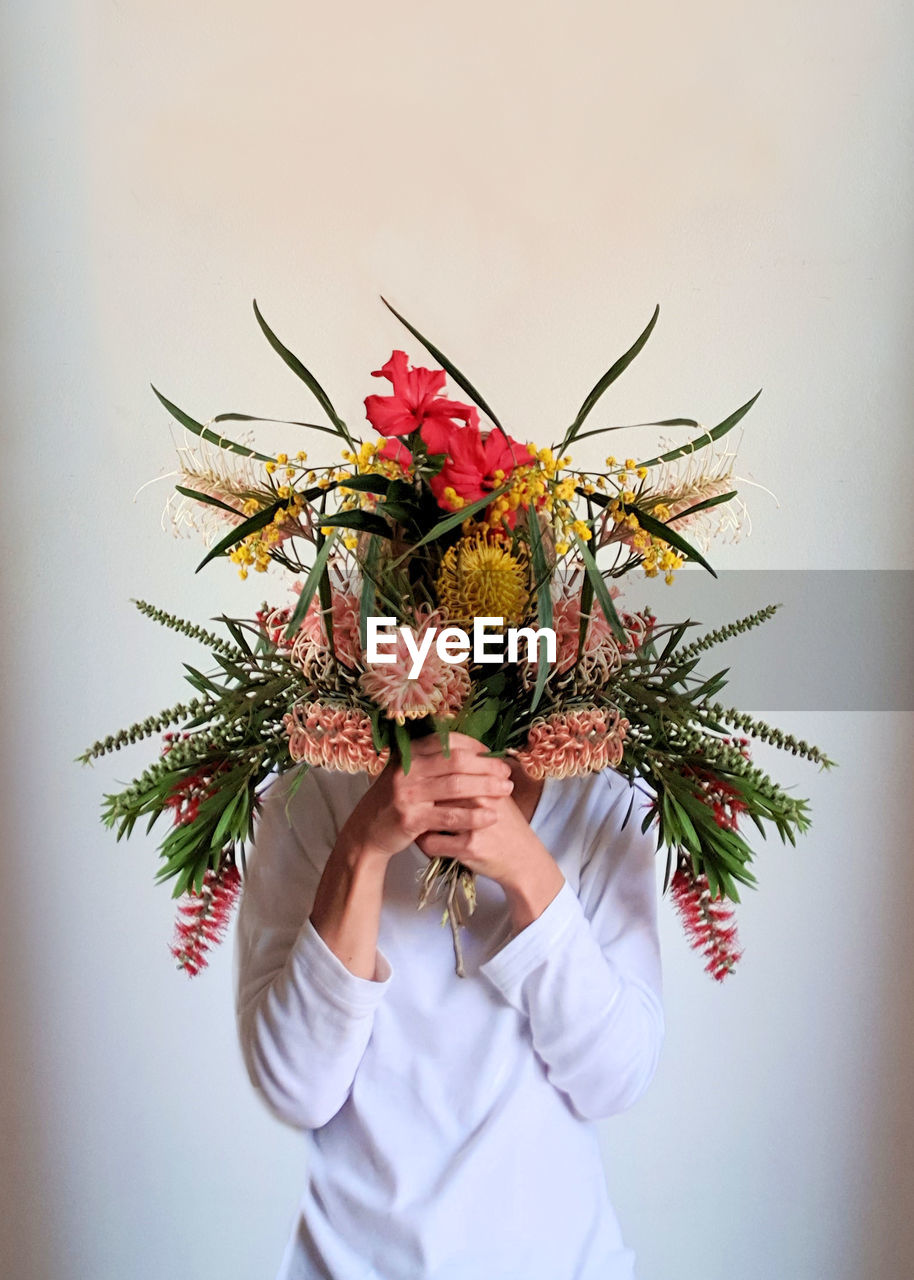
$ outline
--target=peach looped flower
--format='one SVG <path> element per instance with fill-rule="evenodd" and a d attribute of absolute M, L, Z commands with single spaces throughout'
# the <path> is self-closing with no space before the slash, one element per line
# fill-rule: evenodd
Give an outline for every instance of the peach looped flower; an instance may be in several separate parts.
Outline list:
<path fill-rule="evenodd" d="M 416 677 L 409 676 L 414 660 L 400 631 L 391 650 L 394 662 L 369 666 L 359 679 L 360 688 L 370 699 L 383 708 L 389 718 L 403 725 L 406 720 L 434 716 L 449 718 L 457 714 L 471 692 L 471 681 L 465 665 L 447 663 L 439 657 L 434 647 L 429 651 Z M 439 612 L 420 607 L 415 626 L 411 628 L 416 646 L 420 646 L 423 634 L 429 626 L 441 628 L 445 621 Z"/>
<path fill-rule="evenodd" d="M 514 754 L 530 778 L 539 779 L 547 777 L 564 778 L 583 775 L 610 767 L 617 767 L 623 756 L 625 738 L 629 723 L 615 707 L 584 707 L 579 709 L 537 718 L 532 724 L 525 747 Z"/>
<path fill-rule="evenodd" d="M 289 738 L 289 752 L 294 761 L 338 771 L 353 773 L 365 772 L 375 776 L 384 768 L 390 755 L 386 747 L 379 754 L 374 746 L 370 717 L 355 708 L 326 705 L 316 701 L 299 702 L 283 718 L 283 726 Z"/>
<path fill-rule="evenodd" d="M 359 625 L 360 621 L 360 599 L 355 593 L 333 588 L 331 594 L 333 639 L 337 659 L 348 667 L 353 668 L 358 665 L 361 650 Z M 302 622 L 301 633 L 317 647 L 329 648 L 325 622 L 319 597 L 315 595 Z"/>

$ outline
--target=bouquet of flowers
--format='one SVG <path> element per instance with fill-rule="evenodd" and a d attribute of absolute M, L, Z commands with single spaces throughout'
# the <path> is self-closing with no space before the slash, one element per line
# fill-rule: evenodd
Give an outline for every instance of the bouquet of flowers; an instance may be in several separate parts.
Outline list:
<path fill-rule="evenodd" d="M 717 980 L 731 972 L 740 955 L 730 903 L 739 902 L 738 885 L 754 885 L 751 849 L 739 824 L 749 819 L 765 838 L 767 823 L 792 844 L 809 825 L 808 802 L 791 796 L 750 760 L 750 739 L 771 743 L 827 768 L 834 764 L 820 750 L 720 702 L 726 671 L 704 676 L 696 668 L 708 649 L 773 617 L 777 603 L 691 640 L 692 620 L 661 624 L 650 609 L 626 612 L 614 580 L 636 570 L 669 583 L 686 560 L 715 573 L 703 554 L 713 533 L 738 529 L 743 508 L 733 482 L 732 453 L 718 444 L 749 411 L 758 393 L 711 430 L 686 417 L 636 426 L 691 428 L 688 442 L 645 459 L 608 457 L 602 473 L 575 468 L 567 449 L 616 426 L 590 427 L 591 415 L 605 393 L 643 348 L 657 322 L 659 307 L 637 340 L 600 378 L 559 440 L 547 448 L 513 438 L 466 376 L 385 301 L 437 367 L 412 367 L 401 349 L 373 374 L 391 387 L 364 400 L 373 438 L 356 439 L 313 374 L 276 336 L 254 302 L 256 319 L 270 344 L 316 400 L 327 422 L 286 424 L 337 437 L 344 465 L 312 466 L 305 451 L 272 456 L 222 434 L 222 423 L 278 421 L 229 412 L 201 424 L 152 388 L 187 434 L 169 510 L 177 527 L 191 525 L 210 545 L 199 567 L 226 556 L 242 576 L 277 565 L 292 575 L 285 602 L 264 602 L 253 618 L 220 617 L 221 635 L 137 600 L 143 614 L 204 644 L 212 661 L 207 671 L 185 665 L 193 696 L 86 749 L 83 763 L 141 739 L 161 734 L 160 756 L 127 787 L 104 798 L 103 821 L 122 838 L 143 818 L 170 817 L 158 874 L 181 900 L 172 953 L 190 975 L 200 971 L 210 946 L 222 938 L 241 884 L 262 790 L 275 771 L 320 767 L 375 775 L 392 759 L 408 771 L 412 738 L 453 729 L 477 738 L 495 754 L 512 754 L 532 778 L 564 777 L 613 768 L 650 796 L 642 830 L 653 824 L 666 860 L 665 878 L 691 940 Z M 475 903 L 474 874 L 455 858 L 435 858 L 424 871 L 417 905 L 441 894 L 461 975 L 460 929 Z M 468 399 L 447 398 L 447 376 Z"/>

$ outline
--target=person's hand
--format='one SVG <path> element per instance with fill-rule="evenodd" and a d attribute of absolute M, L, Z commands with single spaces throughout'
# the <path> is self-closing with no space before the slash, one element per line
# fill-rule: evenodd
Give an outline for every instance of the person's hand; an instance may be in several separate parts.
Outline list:
<path fill-rule="evenodd" d="M 411 742 L 411 765 L 407 774 L 399 763 L 389 763 L 353 810 L 339 834 L 337 846 L 358 857 L 378 856 L 386 860 L 404 849 L 425 832 L 477 833 L 498 820 L 494 806 L 510 797 L 513 786 L 510 766 L 503 760 L 489 755 L 487 748 L 474 739 L 454 731 L 449 735 L 450 758 L 444 756 L 437 734 Z"/>
<path fill-rule="evenodd" d="M 474 872 L 487 876 L 500 884 L 505 892 L 514 929 L 520 930 L 537 918 L 564 885 L 564 876 L 551 854 L 535 834 L 511 794 L 487 801 L 487 808 L 495 819 L 481 824 L 467 824 L 462 828 L 445 834 L 433 829 L 416 840 L 417 845 L 427 857 L 454 857 Z"/>

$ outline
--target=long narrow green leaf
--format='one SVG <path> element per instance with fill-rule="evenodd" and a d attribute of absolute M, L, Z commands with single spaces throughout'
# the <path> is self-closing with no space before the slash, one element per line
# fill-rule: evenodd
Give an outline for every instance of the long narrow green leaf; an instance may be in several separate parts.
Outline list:
<path fill-rule="evenodd" d="M 585 399 L 574 420 L 565 436 L 559 449 L 560 454 L 574 440 L 587 417 L 604 393 L 638 355 L 646 343 L 655 325 L 659 315 L 659 303 L 648 324 L 635 342 L 602 376 Z"/>
<path fill-rule="evenodd" d="M 585 542 L 575 533 L 573 536 L 586 569 L 587 573 L 591 580 L 596 598 L 608 622 L 617 638 L 624 645 L 628 645 L 628 636 L 622 624 L 598 566 L 594 557 Z"/>
<path fill-rule="evenodd" d="M 289 367 L 307 386 L 319 403 L 336 430 L 352 447 L 353 441 L 345 424 L 336 412 L 328 396 L 316 379 L 298 358 L 279 340 L 265 320 L 255 300 L 253 306 L 258 323 L 271 346 Z"/>
<path fill-rule="evenodd" d="M 426 338 L 408 321 L 382 296 L 381 300 L 388 309 L 423 346 L 496 426 L 503 431 L 498 418 L 482 396 L 465 375 L 432 343 Z"/>
<path fill-rule="evenodd" d="M 264 462 L 273 460 L 268 456 L 246 446 L 241 445 L 207 428 L 193 419 L 164 396 L 154 385 L 150 384 L 156 396 L 172 416 L 188 430 L 211 443 L 244 456 L 251 457 Z"/>
<path fill-rule="evenodd" d="M 334 543 L 338 535 L 335 531 L 327 536 L 318 550 L 313 564 L 300 593 L 295 608 L 284 633 L 284 639 L 292 639 L 297 629 L 301 623 L 317 589 Z"/>
<path fill-rule="evenodd" d="M 292 420 L 288 420 L 237 413 L 224 413 L 212 418 L 213 422 L 230 421 L 255 422 L 266 422 L 292 426 L 297 426 L 326 433 L 338 437 L 340 433 L 336 428 L 314 423 Z"/>
<path fill-rule="evenodd" d="M 380 549 L 380 545 L 372 535 L 368 542 L 362 566 L 362 580 L 360 598 L 360 616 L 359 623 L 360 645 L 362 653 L 367 652 L 367 626 L 368 618 L 374 614 L 376 598 L 376 590 L 374 580 Z"/>
<path fill-rule="evenodd" d="M 668 525 L 643 511 L 634 504 L 627 504 L 625 509 L 634 512 L 637 516 L 640 525 L 649 533 L 668 542 L 679 549 L 688 559 L 695 560 L 705 568 L 713 577 L 717 577 L 716 571 L 712 567 L 694 547 L 676 531 Z"/>
<path fill-rule="evenodd" d="M 359 492 L 368 492 L 378 495 L 387 495 L 390 487 L 393 482 L 385 476 L 373 474 L 365 474 L 351 477 L 338 483 L 344 488 Z"/>
<path fill-rule="evenodd" d="M 358 510 L 353 510 L 327 514 L 320 517 L 322 525 L 331 527 L 350 528 L 380 536 L 390 538 L 392 532 L 390 527 L 382 517 L 370 512 Z"/>
<path fill-rule="evenodd" d="M 534 507 L 531 505 L 527 507 L 527 524 L 530 537 L 532 560 L 535 580 L 539 584 L 537 588 L 537 612 L 539 628 L 552 627 L 553 619 L 553 609 L 549 574 L 542 542 L 539 520 Z M 542 697 L 549 674 L 548 664 L 545 658 L 545 644 L 538 643 L 536 680 L 530 710 L 535 711 Z"/>
<path fill-rule="evenodd" d="M 439 522 L 419 540 L 413 544 L 396 560 L 388 568 L 393 569 L 406 559 L 418 548 L 441 537 L 446 533 L 457 527 L 466 520 L 485 508 L 496 498 L 506 491 L 508 485 L 502 485 L 474 502 L 451 514 Z"/>
<path fill-rule="evenodd" d="M 578 643 L 578 662 L 583 654 L 588 629 L 591 621 L 590 616 L 593 599 L 593 583 L 589 575 L 585 575 L 581 588 L 580 605 L 580 617 Z"/>
<path fill-rule="evenodd" d="M 259 512 L 238 525 L 210 549 L 198 566 L 195 572 L 199 572 L 209 561 L 230 549 L 250 534 L 262 528 L 271 523 L 276 512 L 287 504 L 284 502 L 277 502 Z"/>
<path fill-rule="evenodd" d="M 734 490 L 705 499 L 676 514 L 672 519 L 675 521 L 680 521 L 701 511 L 726 502 L 737 496 L 738 491 Z"/>
<path fill-rule="evenodd" d="M 183 495 L 207 504 L 213 505 L 226 511 L 237 517 L 241 514 L 237 509 L 209 494 L 201 492 L 179 485 L 175 485 L 175 490 L 179 493 Z"/>
<path fill-rule="evenodd" d="M 404 725 L 395 720 L 393 724 L 395 741 L 400 757 L 404 774 L 409 774 L 411 762 L 411 745 L 409 733 Z"/>
<path fill-rule="evenodd" d="M 576 442 L 611 431 L 635 429 L 641 427 L 657 427 L 680 426 L 699 427 L 700 423 L 696 420 L 685 418 L 676 418 L 667 420 L 629 424 L 614 424 L 584 432 L 578 433 L 575 437 Z"/>
<path fill-rule="evenodd" d="M 761 388 L 753 397 L 715 427 L 683 445 L 643 462 L 639 462 L 639 466 L 650 467 L 691 454 L 720 438 L 733 428 L 748 412 L 761 394 Z"/>

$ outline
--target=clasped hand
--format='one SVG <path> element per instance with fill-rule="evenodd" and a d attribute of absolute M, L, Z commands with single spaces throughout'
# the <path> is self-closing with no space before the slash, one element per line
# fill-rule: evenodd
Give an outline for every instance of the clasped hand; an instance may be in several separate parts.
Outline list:
<path fill-rule="evenodd" d="M 351 814 L 340 836 L 361 853 L 388 859 L 414 842 L 427 857 L 455 857 L 471 870 L 499 882 L 510 895 L 522 895 L 526 886 L 561 883 L 562 877 L 548 850 L 538 839 L 514 799 L 511 765 L 488 754 L 488 749 L 474 739 L 453 731 L 449 736 L 450 757 L 445 757 L 437 734 L 413 742 L 409 773 L 393 762 L 384 769 Z"/>

